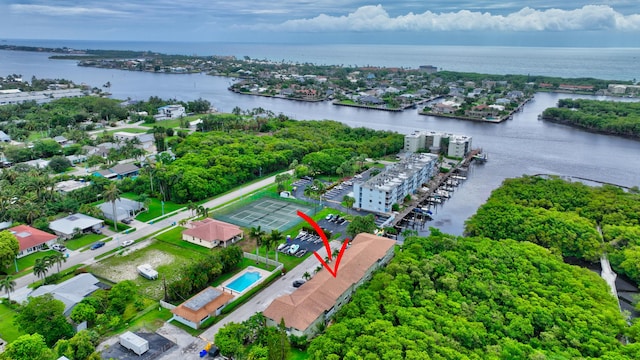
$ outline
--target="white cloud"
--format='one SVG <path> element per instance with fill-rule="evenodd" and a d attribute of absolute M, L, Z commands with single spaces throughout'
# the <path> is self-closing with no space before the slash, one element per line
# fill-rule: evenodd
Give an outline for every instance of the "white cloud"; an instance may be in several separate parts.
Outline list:
<path fill-rule="evenodd" d="M 435 13 L 429 11 L 419 14 L 410 13 L 393 17 L 380 5 L 370 6 L 361 7 L 351 13 L 341 16 L 331 16 L 324 14 L 319 15 L 313 18 L 289 20 L 277 25 L 264 25 L 260 27 L 275 30 L 304 31 L 312 32 L 329 31 L 476 31 L 484 30 L 503 31 L 562 31 L 585 30 L 609 30 L 636 31 L 640 30 L 640 14 L 623 15 L 607 5 L 588 5 L 572 10 L 551 9 L 539 10 L 526 7 L 518 11 L 505 15 L 495 15 L 488 12 L 479 12 L 463 10 L 457 12 Z"/>
<path fill-rule="evenodd" d="M 128 15 L 128 13 L 120 11 L 106 9 L 104 8 L 98 8 L 62 6 L 34 5 L 32 4 L 13 4 L 9 6 L 11 11 L 17 13 L 21 13 L 45 15 L 56 16 L 66 16 L 89 15 L 100 15 L 115 16 Z"/>

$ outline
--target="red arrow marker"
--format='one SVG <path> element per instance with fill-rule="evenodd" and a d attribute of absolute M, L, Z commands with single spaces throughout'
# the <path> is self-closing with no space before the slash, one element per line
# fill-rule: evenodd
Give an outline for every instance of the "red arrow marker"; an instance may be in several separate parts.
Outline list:
<path fill-rule="evenodd" d="M 318 234 L 322 239 L 326 250 L 328 255 L 328 259 L 331 260 L 332 256 L 329 242 L 324 232 L 316 222 L 304 213 L 298 210 L 297 214 L 313 227 Z M 335 269 L 331 269 L 331 268 L 318 253 L 314 251 L 314 254 L 320 262 L 330 273 L 334 278 L 337 277 L 338 269 L 341 259 L 348 244 L 349 239 L 345 239 L 336 260 Z"/>

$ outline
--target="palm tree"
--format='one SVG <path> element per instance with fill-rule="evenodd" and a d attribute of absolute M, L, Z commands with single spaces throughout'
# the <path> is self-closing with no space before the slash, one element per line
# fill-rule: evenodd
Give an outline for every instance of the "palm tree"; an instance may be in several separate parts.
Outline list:
<path fill-rule="evenodd" d="M 48 261 L 52 264 L 56 264 L 58 269 L 58 274 L 60 271 L 61 264 L 67 261 L 65 255 L 59 252 L 56 252 L 56 253 L 47 257 Z"/>
<path fill-rule="evenodd" d="M 196 208 L 196 213 L 204 218 L 207 218 L 209 213 L 209 209 L 201 205 Z"/>
<path fill-rule="evenodd" d="M 4 290 L 7 294 L 7 298 L 11 303 L 10 297 L 10 293 L 14 291 L 16 284 L 11 275 L 7 275 L 1 280 L 0 281 L 0 291 Z"/>
<path fill-rule="evenodd" d="M 266 232 L 261 229 L 261 225 L 257 227 L 251 227 L 249 235 L 251 238 L 255 239 L 256 243 L 256 262 L 257 264 L 259 253 L 259 247 L 262 245 L 264 236 L 266 235 Z"/>
<path fill-rule="evenodd" d="M 269 267 L 268 266 L 268 253 L 271 246 L 272 242 L 273 241 L 271 236 L 270 236 L 263 237 L 262 242 L 262 243 L 265 247 L 266 251 L 265 252 L 265 266 Z M 277 251 L 276 254 L 277 256 Z"/>
<path fill-rule="evenodd" d="M 114 224 L 114 228 L 117 233 L 117 222 L 116 205 L 116 201 L 120 200 L 120 191 L 117 187 L 116 182 L 111 182 L 110 184 L 106 185 L 102 194 L 103 199 L 108 202 L 112 202 L 112 219 Z"/>
<path fill-rule="evenodd" d="M 311 277 L 311 276 L 309 272 L 305 272 L 302 276 L 304 280 L 305 279 L 307 282 Z"/>
<path fill-rule="evenodd" d="M 198 207 L 197 205 L 190 200 L 189 199 L 187 206 L 187 208 L 190 212 L 192 217 L 194 216 L 194 212 Z"/>
<path fill-rule="evenodd" d="M 33 273 L 39 278 L 44 278 L 45 277 L 48 270 L 48 265 L 43 257 L 40 259 L 36 259 L 33 269 Z"/>
<path fill-rule="evenodd" d="M 353 206 L 355 202 L 355 198 L 351 197 L 352 196 L 345 195 L 342 200 L 345 204 L 347 208 L 348 213 Z"/>
<path fill-rule="evenodd" d="M 279 243 L 283 240 L 284 240 L 284 236 L 279 230 L 275 229 L 273 229 L 269 237 L 269 242 L 267 246 L 267 253 L 271 247 L 277 247 Z M 275 261 L 278 262 L 278 253 L 276 250 L 275 255 Z"/>

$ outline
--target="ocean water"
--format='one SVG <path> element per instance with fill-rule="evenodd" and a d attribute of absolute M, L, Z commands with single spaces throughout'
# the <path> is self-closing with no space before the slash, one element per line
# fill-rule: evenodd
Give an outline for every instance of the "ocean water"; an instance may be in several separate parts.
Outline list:
<path fill-rule="evenodd" d="M 444 70 L 496 74 L 523 74 L 555 76 L 568 78 L 591 77 L 600 79 L 632 81 L 636 79 L 640 80 L 640 48 L 584 48 L 538 47 L 481 46 L 382 45 L 360 44 L 269 44 L 247 43 L 195 42 L 134 42 L 110 41 L 31 40 L 5 40 L 1 44 L 8 44 L 49 47 L 68 47 L 78 49 L 148 50 L 162 53 L 206 56 L 213 55 L 233 55 L 240 58 L 247 56 L 252 58 L 279 61 L 302 62 L 325 65 L 403 67 L 416 68 L 420 65 L 432 65 Z"/>

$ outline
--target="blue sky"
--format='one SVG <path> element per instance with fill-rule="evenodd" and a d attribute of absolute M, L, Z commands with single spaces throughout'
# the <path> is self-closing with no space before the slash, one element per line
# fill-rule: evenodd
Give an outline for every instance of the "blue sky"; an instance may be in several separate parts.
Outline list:
<path fill-rule="evenodd" d="M 619 46 L 640 47 L 640 3 L 636 0 L 566 0 L 562 2 L 546 0 L 531 0 L 527 2 L 490 0 L 419 0 L 369 2 L 360 0 L 283 0 L 273 1 L 233 0 L 112 0 L 108 1 L 88 0 L 0 0 L 0 13 L 4 15 L 0 24 L 0 39 L 59 39 L 82 40 L 282 42 L 307 43 L 305 42 L 452 44 L 530 45 Z"/>

